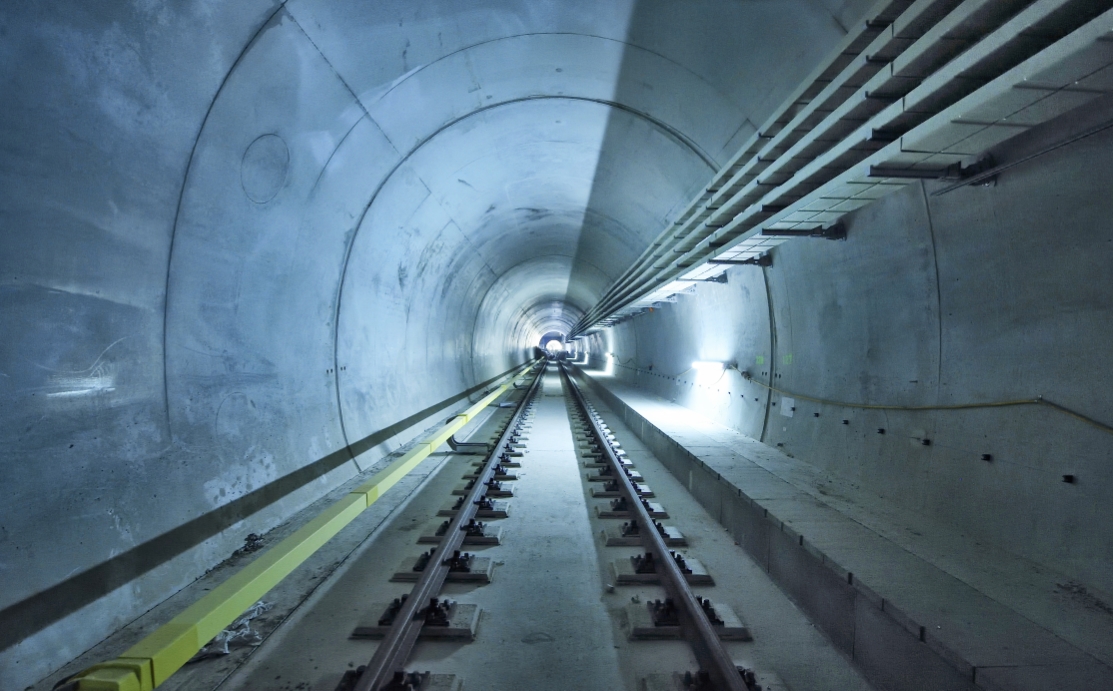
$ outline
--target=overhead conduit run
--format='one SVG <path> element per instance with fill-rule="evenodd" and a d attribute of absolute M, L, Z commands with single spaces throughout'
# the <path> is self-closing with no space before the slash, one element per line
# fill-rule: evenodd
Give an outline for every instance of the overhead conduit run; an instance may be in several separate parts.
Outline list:
<path fill-rule="evenodd" d="M 817 234 L 847 214 L 915 180 L 976 175 L 993 164 L 975 159 L 988 149 L 1113 91 L 1113 13 L 1107 0 L 1047 0 L 1014 2 L 922 0 L 879 3 L 842 45 L 756 133 L 573 329 L 573 336 L 624 319 L 688 287 L 685 281 L 707 279 L 723 270 L 713 262 L 751 262 L 791 236 Z"/>

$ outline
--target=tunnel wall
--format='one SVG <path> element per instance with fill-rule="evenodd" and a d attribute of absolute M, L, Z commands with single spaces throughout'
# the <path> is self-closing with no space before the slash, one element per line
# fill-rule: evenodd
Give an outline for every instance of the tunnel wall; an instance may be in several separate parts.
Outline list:
<path fill-rule="evenodd" d="M 0 10 L 0 76 L 6 98 L 0 110 L 0 403 L 0 480 L 7 494 L 0 508 L 0 687 L 23 688 L 119 628 L 226 557 L 251 532 L 263 532 L 434 421 L 464 395 L 533 354 L 530 338 L 578 317 L 843 34 L 868 3 L 791 0 L 764 3 L 308 2 L 10 3 Z"/>
<path fill-rule="evenodd" d="M 990 188 L 965 188 L 939 197 L 929 195 L 934 183 L 916 184 L 847 216 L 847 241 L 797 239 L 774 249 L 772 268 L 739 267 L 728 271 L 729 284 L 701 284 L 693 293 L 615 327 L 603 337 L 615 354 L 615 376 L 692 408 L 799 458 L 838 474 L 902 506 L 960 527 L 971 539 L 988 541 L 1106 592 L 1113 592 L 1113 516 L 1107 500 L 1113 490 L 1112 435 L 1044 405 L 931 412 L 866 410 L 795 398 L 794 404 L 729 370 L 717 381 L 698 381 L 688 366 L 700 359 L 734 362 L 760 380 L 783 390 L 830 401 L 917 406 L 1034 399 L 1037 395 L 1105 423 L 1113 422 L 1113 404 L 1108 397 L 1113 319 L 1108 267 L 1113 265 L 1113 201 L 1106 182 L 1113 173 L 1113 137 L 1107 132 L 1007 172 Z"/>

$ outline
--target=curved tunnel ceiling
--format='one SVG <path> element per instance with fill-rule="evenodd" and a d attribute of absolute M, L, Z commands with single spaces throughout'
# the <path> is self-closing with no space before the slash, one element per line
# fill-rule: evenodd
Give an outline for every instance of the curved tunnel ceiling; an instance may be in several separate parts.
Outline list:
<path fill-rule="evenodd" d="M 193 154 L 175 228 L 168 287 L 167 378 L 171 398 L 196 396 L 189 383 L 213 376 L 214 354 L 236 350 L 249 370 L 293 370 L 288 353 L 331 355 L 340 413 L 363 432 L 380 422 L 362 391 L 373 374 L 362 355 L 373 351 L 403 371 L 439 362 L 465 362 L 461 380 L 475 382 L 505 368 L 546 331 L 566 328 L 594 303 L 748 132 L 748 115 L 766 105 L 768 87 L 751 73 L 755 57 L 774 58 L 778 48 L 768 40 L 731 49 L 750 53 L 744 74 L 708 65 L 701 47 L 668 39 L 669 12 L 635 5 L 540 11 L 527 3 L 513 12 L 445 7 L 407 22 L 392 8 L 363 3 L 288 3 L 274 13 L 237 60 L 208 114 Z M 823 9 L 804 3 L 783 3 L 798 10 L 791 23 L 782 14 L 773 31 L 798 36 L 819 32 L 835 37 Z M 319 314 L 330 323 L 331 343 L 308 331 L 291 337 L 303 340 L 294 351 L 266 325 L 304 320 L 306 314 Z M 708 5 L 680 10 L 685 20 L 711 25 L 739 15 L 740 6 Z M 245 298 L 263 307 L 246 313 L 239 306 Z"/>
<path fill-rule="evenodd" d="M 662 1 L 518 0 L 403 2 L 352 0 L 271 0 L 102 3 L 11 3 L 0 14 L 0 73 L 8 99 L 0 111 L 4 223 L 17 231 L 0 233 L 0 274 L 11 338 L 0 344 L 0 389 L 13 402 L 0 427 L 11 494 L 5 521 L 12 567 L 27 575 L 0 598 L 0 607 L 68 582 L 82 607 L 99 592 L 79 575 L 201 516 L 252 517 L 260 530 L 339 481 L 353 455 L 392 448 L 410 428 L 531 355 L 542 333 L 567 330 L 670 222 L 696 191 L 842 37 L 865 0 Z M 190 561 L 132 603 L 131 617 L 212 564 L 204 549 L 174 544 Z M 76 515 L 65 502 L 91 488 L 119 515 Z M 238 505 L 285 478 L 314 478 L 263 505 Z M 49 558 L 35 552 L 43 525 L 51 525 Z M 164 487 L 154 511 L 144 487 Z M 219 524 L 197 541 L 227 539 Z"/>

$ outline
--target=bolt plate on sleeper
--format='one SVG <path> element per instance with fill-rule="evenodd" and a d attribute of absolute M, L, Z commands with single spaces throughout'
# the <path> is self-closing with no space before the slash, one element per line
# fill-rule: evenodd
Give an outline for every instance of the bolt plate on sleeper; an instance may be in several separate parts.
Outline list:
<path fill-rule="evenodd" d="M 471 641 L 475 640 L 480 611 L 479 605 L 457 603 L 453 606 L 448 627 L 426 625 L 421 628 L 418 640 L 446 640 Z M 376 603 L 371 606 L 366 622 L 359 623 L 351 634 L 351 638 L 360 639 L 374 639 L 383 638 L 391 627 L 378 625 L 379 618 L 389 608 L 389 603 Z"/>
<path fill-rule="evenodd" d="M 690 691 L 690 687 L 684 684 L 683 674 L 676 672 L 669 674 L 650 674 L 639 681 L 639 691 Z M 788 687 L 773 672 L 765 672 L 758 670 L 757 675 L 757 682 L 763 691 L 788 691 Z"/>
<path fill-rule="evenodd" d="M 521 462 L 514 460 L 500 460 L 501 465 L 506 468 L 521 468 Z M 486 465 L 486 461 L 475 461 L 471 464 L 477 469 L 482 467 Z"/>
<path fill-rule="evenodd" d="M 615 475 L 611 474 L 606 475 L 596 474 L 588 474 L 586 479 L 590 482 L 604 482 L 615 479 Z M 628 476 L 635 483 L 643 482 L 644 478 L 638 471 L 629 471 Z"/>
<path fill-rule="evenodd" d="M 629 626 L 628 633 L 630 640 L 678 640 L 682 638 L 680 626 L 656 626 L 645 601 L 640 603 L 627 603 L 626 608 L 627 622 Z M 720 603 L 713 606 L 723 625 L 713 625 L 721 640 L 740 641 L 752 641 L 752 636 L 748 628 L 728 605 Z"/>
<path fill-rule="evenodd" d="M 449 674 L 425 674 L 419 686 L 413 687 L 413 691 L 463 691 L 463 680 L 455 675 Z M 354 691 L 363 668 L 362 666 L 356 670 L 346 670 L 335 691 Z"/>
<path fill-rule="evenodd" d="M 610 466 L 609 462 L 598 462 L 585 460 L 584 467 L 588 469 L 600 469 Z M 633 468 L 634 464 L 628 459 L 621 459 L 622 464 L 624 467 Z"/>
<path fill-rule="evenodd" d="M 595 498 L 616 498 L 621 496 L 621 492 L 617 490 L 608 490 L 597 488 L 591 488 L 591 496 Z M 651 498 L 655 496 L 652 490 L 645 483 L 635 483 L 635 489 L 640 497 L 645 498 Z"/>
<path fill-rule="evenodd" d="M 518 476 L 511 474 L 495 474 L 492 479 L 499 482 L 514 481 L 518 479 Z M 479 479 L 479 474 L 473 473 L 464 475 L 461 479 L 466 480 L 474 480 Z"/>
<path fill-rule="evenodd" d="M 476 518 L 508 518 L 510 502 L 503 500 L 494 500 L 492 509 L 481 509 L 476 512 Z M 451 517 L 456 515 L 457 511 L 454 507 L 455 502 L 450 502 L 438 511 L 438 516 L 446 516 Z"/>
<path fill-rule="evenodd" d="M 643 546 L 642 535 L 622 536 L 622 527 L 615 527 L 604 529 L 605 545 L 609 547 L 638 547 Z M 663 536 L 665 544 L 670 547 L 687 546 L 687 540 L 677 528 L 670 526 L 665 526 L 666 535 Z"/>
<path fill-rule="evenodd" d="M 635 516 L 630 510 L 618 511 L 611 509 L 609 504 L 601 504 L 595 506 L 596 513 L 599 518 L 629 519 Z M 649 513 L 652 518 L 669 518 L 669 516 L 661 504 L 654 502 L 649 502 Z"/>
<path fill-rule="evenodd" d="M 448 571 L 446 582 L 478 583 L 485 584 L 490 582 L 494 564 L 490 558 L 473 556 L 469 572 Z M 417 561 L 418 557 L 409 557 L 404 559 L 398 571 L 390 578 L 390 582 L 417 582 L 422 574 L 422 571 L 414 571 L 413 568 Z"/>
<path fill-rule="evenodd" d="M 616 585 L 637 585 L 660 584 L 660 575 L 656 573 L 637 573 L 633 563 L 633 557 L 627 557 L 611 561 L 611 570 Z M 691 572 L 684 574 L 689 585 L 714 585 L 714 581 L 700 561 L 690 557 L 685 557 L 686 563 Z"/>
<path fill-rule="evenodd" d="M 462 545 L 499 545 L 501 540 L 502 527 L 486 525 L 484 528 L 484 534 L 477 536 L 467 535 L 463 538 Z M 424 534 L 416 541 L 420 544 L 439 544 L 443 539 L 443 535 L 438 535 L 434 533 Z"/>
<path fill-rule="evenodd" d="M 495 490 L 490 488 L 486 490 L 486 495 L 491 498 L 508 498 L 513 496 L 513 490 L 512 485 Z M 452 495 L 457 496 L 466 496 L 470 490 L 466 484 L 461 484 L 451 491 Z"/>

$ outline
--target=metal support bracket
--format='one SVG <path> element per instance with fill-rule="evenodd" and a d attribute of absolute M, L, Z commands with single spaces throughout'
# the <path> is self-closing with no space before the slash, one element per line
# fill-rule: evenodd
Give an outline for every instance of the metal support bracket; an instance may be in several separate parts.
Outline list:
<path fill-rule="evenodd" d="M 741 260 L 733 259 L 709 259 L 706 263 L 720 265 L 750 265 L 762 267 L 770 267 L 773 265 L 772 256 L 767 253 L 762 255 Z"/>
<path fill-rule="evenodd" d="M 482 442 L 461 442 L 457 440 L 454 435 L 450 435 L 447 442 L 452 451 L 460 455 L 481 455 L 486 456 L 491 452 L 491 448 L 489 444 Z"/>
<path fill-rule="evenodd" d="M 762 236 L 775 237 L 816 237 L 831 240 L 845 240 L 847 235 L 845 226 L 841 221 L 827 227 L 820 226 L 810 229 L 785 229 L 763 228 L 761 232 Z"/>

